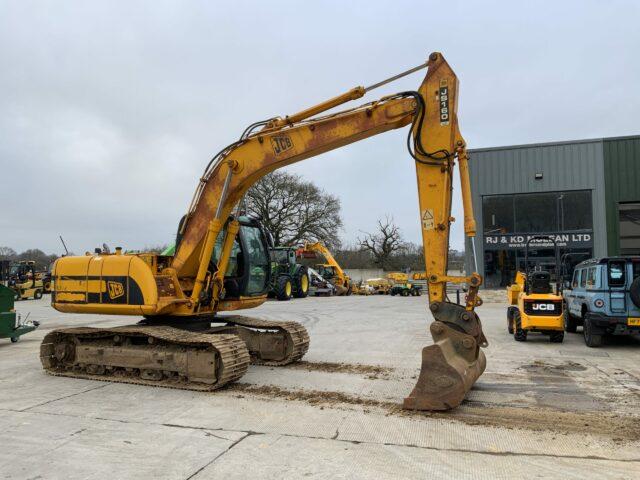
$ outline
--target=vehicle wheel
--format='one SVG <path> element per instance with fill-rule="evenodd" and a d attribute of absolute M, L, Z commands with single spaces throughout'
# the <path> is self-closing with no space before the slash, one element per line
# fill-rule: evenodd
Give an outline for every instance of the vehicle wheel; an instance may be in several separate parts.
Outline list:
<path fill-rule="evenodd" d="M 306 267 L 303 267 L 299 269 L 298 275 L 296 279 L 296 292 L 295 296 L 298 298 L 304 298 L 308 296 L 309 290 L 309 279 Z"/>
<path fill-rule="evenodd" d="M 402 289 L 401 295 L 405 297 L 409 296 L 409 290 L 405 289 L 403 291 Z"/>
<path fill-rule="evenodd" d="M 550 342 L 553 343 L 562 343 L 564 338 L 564 331 L 557 332 L 555 331 L 550 333 L 549 338 Z"/>
<path fill-rule="evenodd" d="M 44 293 L 51 293 L 51 282 L 48 281 L 44 283 L 43 286 Z"/>
<path fill-rule="evenodd" d="M 564 309 L 563 314 L 564 330 L 569 333 L 576 333 L 577 327 L 577 318 L 570 313 L 566 304 L 564 304 L 563 307 Z"/>
<path fill-rule="evenodd" d="M 513 322 L 513 309 L 512 307 L 508 307 L 507 312 L 507 323 L 508 331 L 509 335 L 514 333 Z"/>
<path fill-rule="evenodd" d="M 421 289 L 416 289 L 416 296 L 421 296 L 422 294 L 422 293 Z"/>
<path fill-rule="evenodd" d="M 19 341 L 19 337 L 11 337 L 10 339 L 12 343 L 17 343 Z"/>
<path fill-rule="evenodd" d="M 632 301 L 636 307 L 640 308 L 640 277 L 636 277 L 631 284 L 630 289 L 630 296 Z"/>
<path fill-rule="evenodd" d="M 521 342 L 526 341 L 527 337 L 527 332 L 521 328 L 521 322 L 520 313 L 518 312 L 514 314 L 513 322 L 515 323 L 515 327 L 513 335 L 515 340 Z"/>
<path fill-rule="evenodd" d="M 39 300 L 37 299 L 41 299 L 43 295 L 43 291 L 41 289 L 37 289 L 34 293 L 34 299 Z"/>
<path fill-rule="evenodd" d="M 390 293 L 391 296 L 395 296 L 396 294 L 396 292 L 392 290 Z"/>
<path fill-rule="evenodd" d="M 291 299 L 292 295 L 292 286 L 290 277 L 286 276 L 281 276 L 277 278 L 276 291 L 276 298 L 281 301 L 286 301 Z"/>
<path fill-rule="evenodd" d="M 594 333 L 594 327 L 591 321 L 587 315 L 584 320 L 583 332 L 585 343 L 588 347 L 595 348 L 602 346 L 602 335 Z"/>

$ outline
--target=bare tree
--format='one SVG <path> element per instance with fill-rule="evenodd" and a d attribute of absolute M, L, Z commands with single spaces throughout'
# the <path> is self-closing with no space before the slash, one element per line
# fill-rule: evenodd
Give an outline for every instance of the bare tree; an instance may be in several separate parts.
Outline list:
<path fill-rule="evenodd" d="M 368 251 L 373 255 L 375 264 L 384 270 L 390 266 L 390 259 L 395 252 L 401 251 L 404 247 L 404 243 L 398 226 L 394 223 L 393 218 L 387 215 L 384 220 L 379 219 L 377 232 L 373 233 L 365 233 L 364 238 L 358 238 L 358 242 L 363 250 Z"/>
<path fill-rule="evenodd" d="M 50 255 L 45 254 L 44 252 L 38 249 L 29 249 L 20 253 L 16 258 L 18 260 L 27 260 L 34 261 L 36 270 L 46 270 L 50 264 L 58 258 L 58 256 L 54 254 Z"/>
<path fill-rule="evenodd" d="M 0 260 L 13 260 L 17 255 L 16 251 L 13 248 L 5 246 L 0 246 Z"/>
<path fill-rule="evenodd" d="M 251 187 L 246 196 L 246 212 L 260 217 L 273 236 L 275 244 L 289 246 L 296 245 L 306 240 L 311 241 L 322 241 L 331 248 L 339 247 L 339 231 L 342 226 L 340 211 L 341 206 L 338 198 L 325 192 L 312 183 L 303 180 L 301 176 L 279 171 L 276 171 L 264 177 Z"/>

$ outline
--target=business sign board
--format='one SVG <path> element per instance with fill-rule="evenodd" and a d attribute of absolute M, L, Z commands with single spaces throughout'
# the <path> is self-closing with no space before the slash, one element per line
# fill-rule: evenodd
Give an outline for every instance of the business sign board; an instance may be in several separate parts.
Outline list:
<path fill-rule="evenodd" d="M 591 248 L 593 245 L 593 232 L 555 232 L 557 233 L 533 234 L 512 234 L 490 235 L 484 235 L 484 249 L 489 250 L 520 249 L 525 248 L 527 240 L 537 236 L 545 236 L 553 238 L 559 247 L 566 248 Z M 533 240 L 530 244 L 530 249 L 535 248 L 553 248 L 553 242 L 546 240 Z"/>

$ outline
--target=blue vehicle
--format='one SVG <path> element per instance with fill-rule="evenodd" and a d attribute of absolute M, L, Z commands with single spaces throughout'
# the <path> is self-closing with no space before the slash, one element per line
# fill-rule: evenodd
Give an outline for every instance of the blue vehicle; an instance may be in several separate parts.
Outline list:
<path fill-rule="evenodd" d="M 564 327 L 566 332 L 575 333 L 578 326 L 582 326 L 586 345 L 590 347 L 601 347 L 604 335 L 633 335 L 640 334 L 640 257 L 605 257 L 607 258 L 585 260 L 576 266 L 570 283 L 566 282 L 563 294 L 566 305 L 564 316 Z"/>

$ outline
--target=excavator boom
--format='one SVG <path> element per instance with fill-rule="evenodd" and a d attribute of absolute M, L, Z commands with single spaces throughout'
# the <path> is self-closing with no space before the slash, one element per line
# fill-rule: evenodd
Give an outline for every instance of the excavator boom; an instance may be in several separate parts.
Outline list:
<path fill-rule="evenodd" d="M 303 327 L 293 322 L 267 323 L 257 319 L 214 316 L 221 311 L 255 307 L 265 301 L 269 272 L 263 246 L 265 234 L 253 220 L 240 218 L 238 208 L 247 190 L 271 171 L 378 134 L 410 125 L 407 146 L 416 166 L 421 225 L 430 308 L 436 321 L 430 327 L 435 343 L 423 349 L 421 373 L 415 388 L 405 400 L 406 409 L 448 409 L 458 405 L 485 367 L 485 356 L 479 348 L 487 344 L 474 309 L 480 300 L 476 295 L 482 279 L 477 273 L 463 277 L 448 276 L 447 267 L 454 165 L 459 164 L 466 235 L 475 235 L 465 141 L 459 132 L 457 116 L 458 79 L 440 53 L 432 53 L 425 64 L 367 88 L 359 87 L 298 113 L 251 124 L 239 140 L 224 148 L 208 164 L 179 228 L 174 256 L 147 254 L 135 255 L 113 254 L 59 259 L 54 270 L 56 290 L 51 301 L 57 310 L 69 312 L 144 315 L 152 326 L 94 331 L 55 331 L 45 337 L 41 353 L 43 365 L 52 373 L 78 376 L 113 374 L 139 375 L 146 382 L 202 383 L 219 386 L 238 377 L 246 368 L 247 355 L 255 362 L 279 365 L 302 358 L 310 341 Z M 387 82 L 426 66 L 428 73 L 417 91 L 406 91 L 337 113 L 325 113 Z M 176 349 L 186 352 L 185 360 L 172 371 L 158 371 L 157 357 L 148 357 L 146 342 L 159 345 L 169 354 Z M 446 282 L 468 283 L 469 291 L 465 305 L 450 304 L 446 297 Z M 184 331 L 196 322 L 209 324 L 213 321 L 226 323 L 193 338 Z M 188 367 L 190 354 L 204 362 L 192 382 Z M 132 368 L 127 360 L 130 356 L 145 369 Z M 248 351 L 243 353 L 234 338 L 243 339 Z M 216 372 L 205 376 L 207 361 Z M 82 352 L 90 356 L 80 363 L 76 360 Z M 220 341 L 207 340 L 207 336 L 220 337 Z"/>

